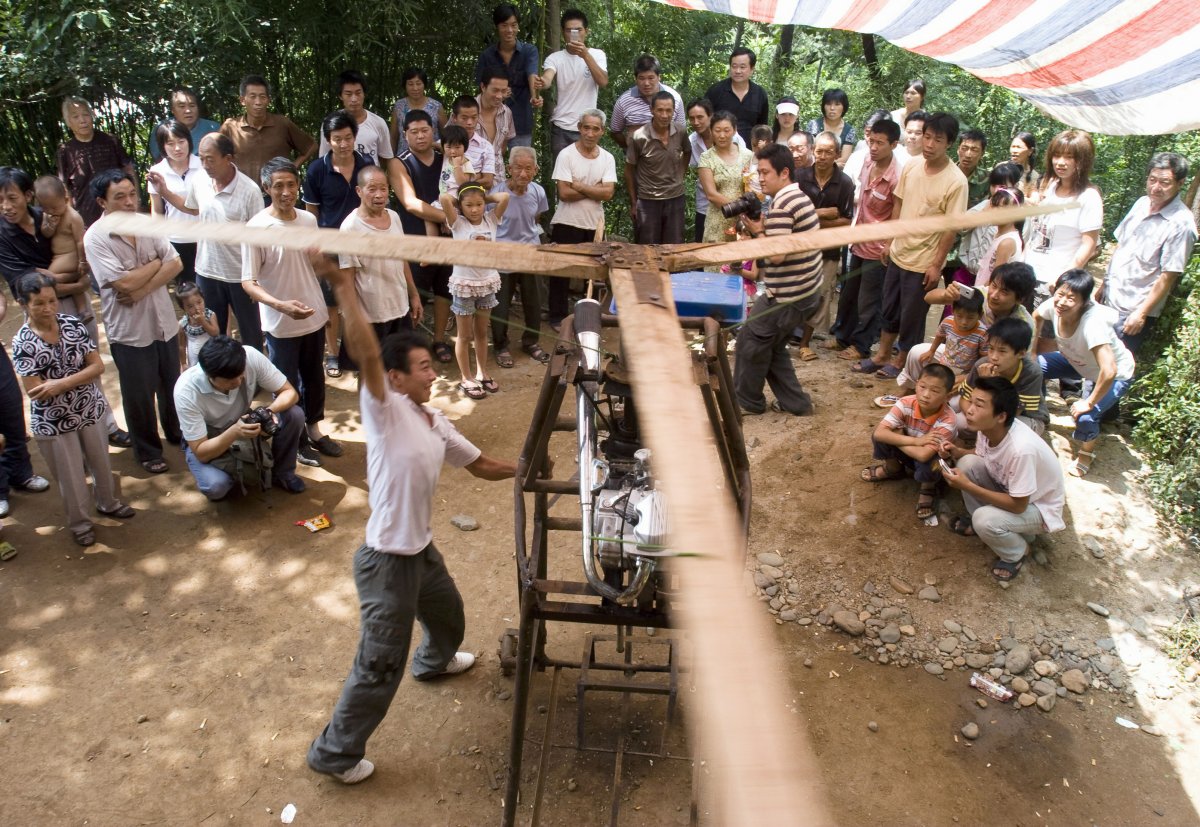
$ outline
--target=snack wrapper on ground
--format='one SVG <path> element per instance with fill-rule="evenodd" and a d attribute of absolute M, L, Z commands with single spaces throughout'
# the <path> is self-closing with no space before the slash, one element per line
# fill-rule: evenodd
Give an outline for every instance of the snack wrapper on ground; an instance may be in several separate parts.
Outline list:
<path fill-rule="evenodd" d="M 332 523 L 327 513 L 322 514 L 303 520 L 296 521 L 296 525 L 304 527 L 313 533 L 331 527 Z"/>

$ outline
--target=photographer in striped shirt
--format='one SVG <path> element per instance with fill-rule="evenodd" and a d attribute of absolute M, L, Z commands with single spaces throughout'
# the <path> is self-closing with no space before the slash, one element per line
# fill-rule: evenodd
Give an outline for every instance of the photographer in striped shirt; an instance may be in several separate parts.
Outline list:
<path fill-rule="evenodd" d="M 774 410 L 800 416 L 813 413 L 812 401 L 797 379 L 787 346 L 792 331 L 808 320 L 821 304 L 822 257 L 819 250 L 773 256 L 759 261 L 764 287 L 754 304 L 749 318 L 738 332 L 734 376 L 735 396 L 744 413 L 754 415 L 763 413 L 767 407 L 763 387 L 764 381 L 769 384 L 776 398 L 770 407 Z M 819 220 L 812 203 L 794 181 L 794 160 L 787 147 L 771 143 L 755 153 L 763 194 L 772 198 L 769 209 L 758 219 L 743 213 L 741 220 L 754 238 L 805 232 L 819 228 Z"/>

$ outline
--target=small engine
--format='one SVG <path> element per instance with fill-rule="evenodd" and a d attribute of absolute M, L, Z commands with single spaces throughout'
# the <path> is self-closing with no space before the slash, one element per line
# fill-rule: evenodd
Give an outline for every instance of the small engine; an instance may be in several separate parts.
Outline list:
<path fill-rule="evenodd" d="M 666 505 L 662 493 L 654 488 L 648 467 L 649 449 L 638 449 L 631 467 L 621 468 L 626 464 L 612 465 L 599 461 L 597 465 L 599 488 L 596 492 L 593 529 L 596 552 L 604 569 L 625 569 L 630 567 L 638 557 L 655 557 L 663 555 L 668 532 Z"/>

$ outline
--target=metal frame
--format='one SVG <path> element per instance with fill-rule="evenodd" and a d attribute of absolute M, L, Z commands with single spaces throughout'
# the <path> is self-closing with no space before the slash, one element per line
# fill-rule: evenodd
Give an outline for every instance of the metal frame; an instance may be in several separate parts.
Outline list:
<path fill-rule="evenodd" d="M 510 644 L 512 629 L 502 639 L 502 667 L 507 675 L 515 671 L 515 681 L 507 780 L 502 821 L 504 827 L 515 825 L 533 671 L 553 668 L 555 696 L 561 668 L 580 669 L 578 748 L 598 751 L 585 745 L 583 734 L 584 694 L 589 688 L 622 692 L 627 703 L 630 691 L 668 695 L 668 720 L 674 714 L 678 674 L 676 658 L 677 641 L 642 641 L 668 646 L 669 663 L 664 667 L 640 667 L 632 662 L 626 630 L 636 627 L 658 629 L 672 626 L 669 595 L 657 591 L 651 600 L 628 606 L 603 601 L 585 580 L 548 580 L 549 532 L 582 532 L 581 517 L 550 516 L 550 507 L 561 497 L 579 498 L 577 481 L 544 479 L 550 440 L 555 432 L 576 432 L 575 416 L 563 416 L 563 402 L 575 385 L 582 358 L 573 333 L 573 316 L 563 322 L 558 346 L 547 367 L 519 463 L 514 487 L 517 578 L 520 608 L 515 650 Z M 740 414 L 732 394 L 732 374 L 726 353 L 727 335 L 714 319 L 680 319 L 684 330 L 703 333 L 703 348 L 693 352 L 693 377 L 707 412 L 725 476 L 725 484 L 741 516 L 743 532 L 748 530 L 751 493 L 750 470 L 741 427 Z M 564 660 L 546 654 L 546 621 L 616 627 L 617 651 L 626 653 L 627 661 L 617 665 L 596 660 L 595 642 L 612 637 L 589 634 L 583 660 Z M 669 673 L 668 686 L 598 681 L 588 675 L 593 669 L 625 672 L 628 677 L 639 671 Z M 543 788 L 540 771 L 533 804 L 535 824 Z M 617 316 L 602 316 L 603 328 L 619 327 Z M 624 748 L 620 739 L 616 757 L 618 782 Z M 612 819 L 616 824 L 618 797 L 614 787 Z"/>

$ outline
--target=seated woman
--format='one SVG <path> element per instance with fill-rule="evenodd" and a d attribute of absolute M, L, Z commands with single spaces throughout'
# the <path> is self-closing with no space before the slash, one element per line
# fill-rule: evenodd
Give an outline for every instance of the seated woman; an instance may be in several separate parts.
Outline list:
<path fill-rule="evenodd" d="M 1104 413 L 1115 405 L 1132 384 L 1136 361 L 1115 332 L 1116 311 L 1091 300 L 1094 278 L 1082 269 L 1071 269 L 1059 276 L 1054 285 L 1051 298 L 1042 303 L 1034 312 L 1035 326 L 1052 323 L 1057 351 L 1042 353 L 1038 359 L 1044 378 L 1086 379 L 1094 383 L 1088 395 L 1071 403 L 1070 411 L 1076 426 L 1072 438 L 1079 443 L 1070 472 L 1078 478 L 1086 475 L 1095 459 L 1094 449 Z"/>
<path fill-rule="evenodd" d="M 123 519 L 132 518 L 137 512 L 117 499 L 102 420 L 107 408 L 96 382 L 105 368 L 83 322 L 59 312 L 54 280 L 37 272 L 24 274 L 15 284 L 17 298 L 26 313 L 26 321 L 12 340 L 13 363 L 31 400 L 31 426 L 34 438 L 57 483 L 64 504 L 68 526 L 78 546 L 93 546 L 95 539 L 88 503 L 93 500 L 97 511 L 103 515 Z M 87 481 L 89 472 L 94 482 L 90 493 Z"/>

